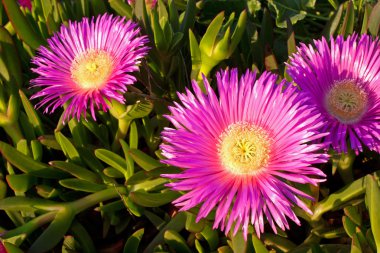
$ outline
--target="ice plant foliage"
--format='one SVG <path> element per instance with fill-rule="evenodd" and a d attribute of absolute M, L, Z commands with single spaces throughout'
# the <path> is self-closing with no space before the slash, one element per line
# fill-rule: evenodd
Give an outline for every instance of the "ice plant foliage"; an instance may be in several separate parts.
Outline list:
<path fill-rule="evenodd" d="M 146 6 L 151 9 L 153 9 L 156 5 L 157 4 L 157 0 L 145 0 Z M 135 0 L 127 0 L 128 4 L 132 5 L 135 4 Z"/>
<path fill-rule="evenodd" d="M 115 17 L 109 14 L 105 14 L 94 18 L 84 18 L 79 22 L 69 22 L 68 27 L 62 26 L 59 32 L 48 40 L 48 47 L 43 46 L 38 50 L 37 55 L 32 61 L 37 67 L 32 70 L 39 75 L 36 79 L 32 80 L 32 87 L 42 87 L 41 91 L 37 92 L 32 98 L 42 98 L 37 107 L 46 106 L 45 112 L 53 112 L 67 102 L 67 107 L 64 114 L 64 120 L 73 117 L 80 118 L 82 114 L 86 117 L 86 109 L 90 109 L 91 116 L 95 119 L 95 110 L 101 109 L 105 111 L 109 108 L 107 101 L 113 99 L 121 103 L 125 102 L 123 95 L 129 85 L 133 84 L 137 80 L 131 73 L 138 70 L 138 65 L 147 52 L 147 37 L 139 35 L 140 30 L 135 23 L 120 17 Z"/>
<path fill-rule="evenodd" d="M 177 103 L 170 108 L 171 115 L 166 116 L 176 128 L 166 128 L 162 133 L 163 142 L 161 148 L 165 157 L 164 163 L 182 168 L 181 174 L 166 174 L 162 176 L 176 180 L 168 185 L 172 190 L 187 192 L 173 203 L 182 211 L 188 210 L 200 204 L 197 220 L 204 218 L 215 208 L 216 212 L 214 228 L 221 228 L 226 234 L 233 229 L 234 234 L 242 227 L 246 239 L 249 225 L 253 225 L 258 236 L 264 231 L 265 219 L 276 233 L 278 227 L 284 230 L 289 227 L 287 217 L 299 225 L 301 223 L 291 208 L 295 205 L 310 213 L 309 209 L 297 196 L 313 199 L 294 187 L 291 182 L 305 184 L 309 183 L 315 185 L 324 179 L 324 173 L 311 165 L 326 162 L 328 156 L 318 151 L 326 144 L 310 144 L 315 140 L 327 135 L 318 131 L 324 123 L 316 111 L 306 104 L 307 97 L 299 95 L 296 88 L 290 85 L 282 92 L 285 81 L 276 86 L 276 75 L 265 72 L 257 79 L 256 74 L 248 71 L 239 79 L 237 69 L 222 71 L 217 74 L 217 84 L 219 99 L 204 77 L 204 84 L 207 94 L 203 94 L 197 83 L 193 81 L 192 85 L 194 92 L 187 90 L 185 94 L 178 94 L 182 104 Z"/>
<path fill-rule="evenodd" d="M 357 152 L 363 151 L 363 144 L 372 150 L 380 152 L 380 105 L 379 101 L 380 95 L 380 44 L 378 39 L 373 40 L 371 36 L 354 34 L 345 39 L 341 36 L 331 38 L 329 43 L 325 39 L 315 40 L 312 45 L 301 44 L 296 54 L 292 56 L 288 68 L 288 72 L 295 82 L 299 85 L 303 92 L 312 98 L 309 102 L 317 107 L 327 123 L 320 128 L 322 132 L 328 130 L 332 133 L 323 139 L 331 143 L 332 148 L 339 152 L 347 152 L 349 146 Z"/>

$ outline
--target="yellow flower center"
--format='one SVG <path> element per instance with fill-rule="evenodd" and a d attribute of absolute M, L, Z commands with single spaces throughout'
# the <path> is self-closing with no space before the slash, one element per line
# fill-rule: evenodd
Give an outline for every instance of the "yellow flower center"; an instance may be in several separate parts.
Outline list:
<path fill-rule="evenodd" d="M 239 122 L 229 126 L 227 130 L 221 134 L 218 146 L 219 155 L 222 164 L 227 170 L 233 174 L 253 174 L 267 165 L 269 160 L 271 140 L 267 131 L 260 127 L 244 122 Z"/>
<path fill-rule="evenodd" d="M 105 51 L 101 50 L 90 50 L 77 56 L 72 63 L 70 69 L 72 78 L 74 82 L 84 89 L 94 89 L 101 88 L 105 84 L 113 70 L 113 59 L 109 53 Z"/>
<path fill-rule="evenodd" d="M 346 80 L 335 83 L 327 94 L 325 102 L 327 111 L 341 122 L 346 124 L 355 123 L 360 120 L 363 115 L 366 111 L 368 102 L 368 97 L 367 93 L 352 80 Z"/>

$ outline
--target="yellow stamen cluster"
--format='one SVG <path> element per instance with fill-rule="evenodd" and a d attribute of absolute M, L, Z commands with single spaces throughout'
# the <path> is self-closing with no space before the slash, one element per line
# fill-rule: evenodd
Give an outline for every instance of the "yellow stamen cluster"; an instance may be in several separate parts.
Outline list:
<path fill-rule="evenodd" d="M 70 70 L 73 81 L 83 89 L 94 89 L 101 88 L 105 84 L 109 77 L 112 72 L 114 66 L 113 60 L 111 56 L 108 52 L 101 50 L 90 50 L 86 52 L 77 56 L 72 63 Z"/>
<path fill-rule="evenodd" d="M 268 164 L 270 151 L 271 140 L 267 131 L 260 127 L 244 122 L 239 122 L 229 126 L 227 130 L 221 134 L 218 148 L 219 152 L 219 156 L 222 164 L 225 169 L 233 174 L 253 174 L 263 168 Z"/>
<path fill-rule="evenodd" d="M 366 92 L 352 80 L 346 80 L 335 83 L 327 94 L 325 101 L 325 104 L 327 111 L 341 122 L 346 124 L 355 123 L 359 121 L 367 109 L 368 100 L 368 96 Z"/>

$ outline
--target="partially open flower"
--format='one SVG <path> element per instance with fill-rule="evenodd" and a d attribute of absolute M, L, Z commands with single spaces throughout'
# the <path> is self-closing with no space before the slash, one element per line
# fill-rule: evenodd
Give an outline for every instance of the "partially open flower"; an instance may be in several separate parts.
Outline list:
<path fill-rule="evenodd" d="M 30 11 L 32 8 L 31 0 L 18 0 L 18 2 L 20 5 L 21 6 L 25 8 L 28 8 Z"/>
<path fill-rule="evenodd" d="M 197 83 L 193 82 L 194 94 L 188 90 L 185 94 L 178 94 L 182 105 L 176 103 L 174 107 L 170 107 L 171 115 L 166 116 L 176 128 L 166 128 L 162 134 L 164 142 L 161 148 L 166 159 L 162 162 L 185 169 L 181 174 L 166 174 L 161 176 L 177 180 L 167 185 L 173 190 L 188 192 L 173 202 L 183 211 L 201 205 L 197 220 L 206 217 L 212 209 L 216 209 L 214 228 L 220 227 L 227 234 L 234 225 L 234 234 L 242 227 L 245 237 L 247 237 L 249 224 L 253 225 L 258 236 L 264 231 L 264 220 L 268 220 L 273 230 L 289 228 L 287 217 L 299 224 L 301 223 L 291 208 L 295 205 L 311 213 L 307 206 L 296 195 L 311 199 L 311 197 L 292 186 L 291 182 L 305 184 L 310 183 L 314 185 L 323 180 L 324 173 L 311 164 L 327 162 L 328 156 L 318 151 L 326 144 L 312 144 L 313 141 L 326 135 L 318 131 L 324 123 L 316 111 L 306 104 L 307 97 L 299 95 L 296 88 L 290 85 L 282 92 L 284 82 L 276 86 L 276 75 L 265 72 L 256 80 L 256 74 L 248 71 L 239 79 L 237 69 L 230 71 L 223 71 L 217 74 L 218 98 L 205 78 L 203 83 L 208 94 L 203 94 Z"/>
<path fill-rule="evenodd" d="M 45 112 L 53 112 L 67 102 L 67 106 L 64 116 L 64 120 L 73 117 L 80 118 L 83 113 L 86 118 L 86 109 L 89 108 L 92 116 L 95 120 L 95 109 L 101 109 L 105 111 L 109 108 L 108 101 L 113 99 L 121 103 L 125 102 L 123 95 L 129 85 L 133 84 L 137 80 L 131 73 L 138 70 L 138 65 L 147 52 L 147 37 L 138 35 L 140 31 L 136 24 L 121 17 L 114 17 L 108 13 L 91 19 L 85 18 L 79 22 L 70 22 L 68 27 L 62 26 L 59 32 L 48 40 L 48 47 L 41 47 L 32 61 L 37 67 L 32 70 L 40 76 L 32 80 L 32 87 L 42 87 L 41 91 L 37 92 L 32 98 L 43 98 L 36 107 L 46 106 Z"/>
<path fill-rule="evenodd" d="M 288 68 L 288 73 L 299 86 L 304 94 L 312 98 L 307 102 L 316 107 L 326 122 L 321 128 L 322 133 L 327 130 L 332 133 L 324 138 L 324 141 L 331 142 L 332 148 L 339 152 L 347 152 L 349 146 L 357 152 L 362 151 L 364 145 L 370 149 L 380 152 L 380 55 L 380 43 L 378 39 L 373 40 L 370 35 L 350 35 L 345 40 L 343 36 L 331 38 L 329 43 L 325 38 L 314 41 L 313 45 L 301 44 L 297 53 L 292 56 Z"/>

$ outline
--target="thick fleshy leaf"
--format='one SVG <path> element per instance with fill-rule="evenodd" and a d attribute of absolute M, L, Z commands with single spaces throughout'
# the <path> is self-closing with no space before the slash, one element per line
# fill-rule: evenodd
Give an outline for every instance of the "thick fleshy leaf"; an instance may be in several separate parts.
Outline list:
<path fill-rule="evenodd" d="M 348 5 L 347 5 L 345 18 L 344 18 L 340 32 L 340 34 L 347 36 L 353 32 L 355 20 L 355 12 L 354 7 L 352 1 L 348 1 Z"/>
<path fill-rule="evenodd" d="M 43 198 L 49 199 L 57 197 L 59 195 L 59 191 L 55 188 L 52 187 L 48 185 L 37 185 L 36 188 L 37 194 Z"/>
<path fill-rule="evenodd" d="M 187 217 L 186 222 L 186 223 L 185 227 L 187 231 L 195 233 L 200 232 L 204 229 L 205 225 L 205 220 L 203 219 L 198 222 L 196 222 L 196 215 L 192 213 L 188 212 L 186 212 Z"/>
<path fill-rule="evenodd" d="M 276 248 L 285 252 L 288 252 L 296 248 L 297 246 L 296 244 L 291 241 L 291 240 L 286 238 L 279 235 L 275 235 L 270 233 L 264 233 L 261 238 L 265 245 Z"/>
<path fill-rule="evenodd" d="M 373 36 L 377 36 L 379 31 L 380 21 L 380 2 L 377 2 L 375 6 L 373 8 L 369 17 L 368 22 L 368 29 L 369 33 L 373 35 Z"/>
<path fill-rule="evenodd" d="M 8 184 L 12 190 L 16 192 L 20 192 L 24 193 L 27 191 L 36 184 L 37 180 L 36 177 L 26 174 L 17 174 L 19 175 L 13 174 L 15 175 L 7 175 L 6 178 Z"/>
<path fill-rule="evenodd" d="M 132 120 L 138 118 L 142 118 L 149 115 L 153 108 L 153 102 L 147 99 L 141 99 L 143 100 L 139 100 L 133 105 L 131 105 L 127 106 L 127 108 L 126 112 L 119 116 L 122 118 L 128 120 Z"/>
<path fill-rule="evenodd" d="M 4 81 L 10 82 L 12 77 L 19 88 L 22 84 L 22 79 L 21 64 L 16 48 L 11 36 L 8 31 L 4 28 L 0 26 L 0 50 L 1 48 L 0 60 L 4 66 L 0 70 L 0 75 L 6 80 Z"/>
<path fill-rule="evenodd" d="M 238 231 L 236 234 L 231 236 L 232 244 L 232 248 L 234 253 L 245 253 L 247 250 L 247 242 L 244 238 L 242 231 Z"/>
<path fill-rule="evenodd" d="M 79 179 L 64 179 L 59 181 L 59 184 L 63 186 L 64 187 L 78 191 L 91 192 L 97 192 L 106 189 L 106 186 L 101 184 L 92 183 L 88 181 Z"/>
<path fill-rule="evenodd" d="M 54 167 L 62 170 L 80 179 L 91 182 L 96 183 L 100 182 L 100 177 L 96 174 L 80 166 L 70 162 L 60 161 L 53 161 L 49 162 L 49 164 Z"/>
<path fill-rule="evenodd" d="M 196 0 L 188 0 L 187 3 L 184 17 L 180 26 L 180 31 L 185 34 L 187 31 L 193 27 L 197 10 L 196 5 Z"/>
<path fill-rule="evenodd" d="M 121 16 L 124 16 L 128 18 L 132 18 L 132 8 L 122 0 L 110 0 L 108 1 L 111 7 L 115 12 Z"/>
<path fill-rule="evenodd" d="M 184 212 L 180 212 L 175 215 L 176 216 L 171 217 L 170 221 L 164 226 L 156 236 L 149 244 L 145 249 L 144 252 L 153 252 L 155 246 L 163 242 L 164 240 L 164 235 L 165 231 L 170 230 L 176 231 L 178 232 L 184 228 L 186 219 L 186 215 Z"/>
<path fill-rule="evenodd" d="M 172 230 L 166 230 L 164 234 L 164 239 L 165 241 L 169 246 L 171 248 L 176 252 L 190 253 L 192 252 L 181 235 L 177 232 Z"/>
<path fill-rule="evenodd" d="M 373 176 L 369 175 L 368 177 L 367 175 L 366 186 L 366 194 L 365 198 L 367 207 L 369 211 L 369 215 L 370 219 L 372 233 L 375 240 L 377 252 L 380 252 L 380 216 L 377 214 L 379 213 L 378 206 L 380 198 L 380 189 L 378 181 Z"/>
<path fill-rule="evenodd" d="M 311 220 L 319 220 L 324 213 L 331 210 L 335 210 L 341 206 L 345 203 L 365 193 L 365 182 L 367 178 L 363 177 L 344 187 L 338 191 L 330 195 L 326 198 L 318 203 L 315 208 L 314 213 Z"/>
<path fill-rule="evenodd" d="M 23 251 L 17 247 L 13 244 L 6 242 L 4 242 L 4 246 L 6 251 L 3 253 L 22 253 L 25 251 Z M 2 252 L 1 249 L 1 245 L 0 246 L 0 252 Z M 1 244 L 1 242 L 0 243 Z"/>
<path fill-rule="evenodd" d="M 96 150 L 95 151 L 95 156 L 110 166 L 114 168 L 124 175 L 127 179 L 131 176 L 130 173 L 127 168 L 127 164 L 124 158 L 123 158 L 111 151 L 104 149 L 98 149 Z"/>
<path fill-rule="evenodd" d="M 343 216 L 342 219 L 343 226 L 348 236 L 350 236 L 352 238 L 355 233 L 356 233 L 355 228 L 356 230 L 356 226 L 355 224 L 349 217 L 345 216 Z"/>
<path fill-rule="evenodd" d="M 358 207 L 356 206 L 347 206 L 349 207 L 345 207 L 344 210 L 345 215 L 349 217 L 353 223 L 354 221 L 354 223 L 359 226 L 362 225 L 362 217 L 360 212 L 359 214 Z"/>
<path fill-rule="evenodd" d="M 343 4 L 341 4 L 329 21 L 325 27 L 322 33 L 325 37 L 328 37 L 334 34 L 339 25 L 340 24 L 344 8 Z"/>
<path fill-rule="evenodd" d="M 157 160 L 148 155 L 141 151 L 137 149 L 131 149 L 129 152 L 129 153 L 135 162 L 143 169 L 147 171 L 148 171 L 161 167 L 165 166 L 166 165 L 162 164 Z"/>
<path fill-rule="evenodd" d="M 71 160 L 75 162 L 80 163 L 80 157 L 78 152 L 75 147 L 70 140 L 66 137 L 60 132 L 55 132 L 55 136 L 57 141 L 60 145 L 62 149 L 62 150 L 66 156 L 67 157 Z"/>
<path fill-rule="evenodd" d="M 45 252 L 53 248 L 62 238 L 66 233 L 70 227 L 75 214 L 71 209 L 66 208 L 57 212 L 55 219 L 51 223 L 38 238 L 34 241 L 32 245 L 28 251 L 30 253 L 38 253 Z"/>
<path fill-rule="evenodd" d="M 140 242 L 144 233 L 144 228 L 142 228 L 133 233 L 128 239 L 125 245 L 124 246 L 123 252 L 126 253 L 137 253 Z"/>
<path fill-rule="evenodd" d="M 215 250 L 217 247 L 219 243 L 219 238 L 218 231 L 213 229 L 212 229 L 211 225 L 206 225 L 201 234 L 203 237 L 207 242 L 211 251 Z"/>
<path fill-rule="evenodd" d="M 313 8 L 315 4 L 316 0 L 268 0 L 268 4 L 271 10 L 273 10 L 276 14 L 276 25 L 282 28 L 286 28 L 286 19 L 290 19 L 292 24 L 296 24 L 299 21 L 305 18 L 308 10 L 308 8 Z"/>
<path fill-rule="evenodd" d="M 58 150 L 62 150 L 62 149 L 60 145 L 57 141 L 54 135 L 43 135 L 39 137 L 38 140 L 41 144 L 49 148 L 55 149 Z"/>
<path fill-rule="evenodd" d="M 74 221 L 70 229 L 70 231 L 73 235 L 80 245 L 81 249 L 83 253 L 91 253 L 96 252 L 96 249 L 93 241 L 90 235 L 87 231 L 83 226 L 83 225 L 79 223 L 80 222 L 74 220 Z"/>
<path fill-rule="evenodd" d="M 4 143 L 5 142 L 0 142 L 0 152 L 5 159 L 13 165 L 22 171 L 26 173 L 33 171 L 44 169 L 48 168 L 48 166 L 43 163 L 38 162 L 34 160 L 30 157 L 20 152 L 8 144 Z"/>
<path fill-rule="evenodd" d="M 264 244 L 259 240 L 261 239 L 258 239 L 256 235 L 252 235 L 252 240 L 254 248 L 256 253 L 269 253 L 269 252 L 266 248 Z"/>
<path fill-rule="evenodd" d="M 41 45 L 45 44 L 46 43 L 39 34 L 37 34 L 31 26 L 28 21 L 22 13 L 15 0 L 3 0 L 3 6 L 4 6 L 10 20 L 16 32 L 24 42 L 34 49 L 36 49 Z"/>
<path fill-rule="evenodd" d="M 179 193 L 172 191 L 168 190 L 158 193 L 149 193 L 144 191 L 140 191 L 130 192 L 129 196 L 133 202 L 134 201 L 137 204 L 144 207 L 156 207 L 164 205 L 171 202 L 172 201 L 180 196 Z"/>

